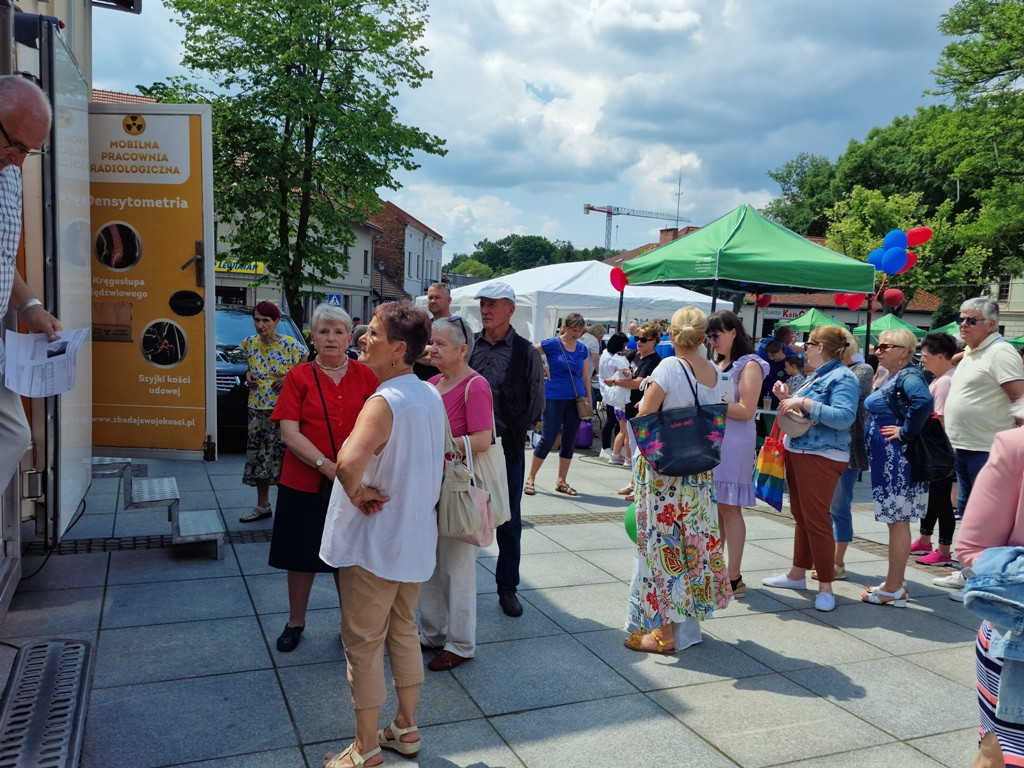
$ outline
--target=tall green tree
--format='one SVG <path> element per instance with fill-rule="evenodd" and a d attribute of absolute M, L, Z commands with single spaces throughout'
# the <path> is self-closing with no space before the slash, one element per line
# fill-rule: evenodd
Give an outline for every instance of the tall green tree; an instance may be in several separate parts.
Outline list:
<path fill-rule="evenodd" d="M 951 165 L 962 186 L 970 189 L 978 204 L 970 214 L 961 218 L 956 233 L 963 244 L 974 248 L 975 258 L 982 258 L 981 270 L 987 280 L 1020 273 L 1024 268 L 1020 254 L 1024 248 L 1024 95 L 1019 88 L 1024 72 L 1024 0 L 960 0 L 941 18 L 940 31 L 954 39 L 944 49 L 935 72 L 940 93 L 953 96 L 955 107 L 930 136 L 930 146 Z"/>
<path fill-rule="evenodd" d="M 835 167 L 826 157 L 802 152 L 797 157 L 766 174 L 780 185 L 782 195 L 773 200 L 761 211 L 764 215 L 795 232 L 805 236 L 824 236 L 829 225 L 825 211 L 839 199 L 832 189 L 832 181 L 835 175 Z"/>
<path fill-rule="evenodd" d="M 185 30 L 184 67 L 213 83 L 216 198 L 219 216 L 236 224 L 227 237 L 236 255 L 263 262 L 281 282 L 290 311 L 303 322 L 301 297 L 318 294 L 305 288 L 340 276 L 346 267 L 345 246 L 354 242 L 351 225 L 379 210 L 378 188 L 398 189 L 395 171 L 416 169 L 415 151 L 444 155 L 443 139 L 401 122 L 393 102 L 402 88 L 416 88 L 431 75 L 420 63 L 426 49 L 420 43 L 426 22 L 427 0 L 377 0 L 373 2 L 285 0 L 165 0 Z"/>

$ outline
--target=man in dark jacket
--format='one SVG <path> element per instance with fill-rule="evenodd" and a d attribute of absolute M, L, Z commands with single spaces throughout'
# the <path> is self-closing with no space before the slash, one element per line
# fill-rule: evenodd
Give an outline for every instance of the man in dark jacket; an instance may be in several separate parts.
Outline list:
<path fill-rule="evenodd" d="M 510 324 L 515 308 L 515 295 L 512 287 L 503 282 L 489 282 L 475 297 L 480 303 L 483 331 L 477 335 L 469 364 L 489 382 L 492 392 L 497 435 L 501 438 L 507 473 L 511 519 L 496 529 L 499 552 L 495 573 L 499 602 L 506 615 L 519 617 L 523 610 L 516 593 L 519 582 L 521 523 L 521 499 L 525 474 L 525 442 L 528 429 L 540 416 L 544 407 L 544 373 L 539 354 L 530 342 L 517 334 Z"/>

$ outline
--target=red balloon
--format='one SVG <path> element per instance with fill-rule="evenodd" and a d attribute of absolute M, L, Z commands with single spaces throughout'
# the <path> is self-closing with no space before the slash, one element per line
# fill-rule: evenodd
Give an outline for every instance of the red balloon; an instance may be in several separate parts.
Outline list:
<path fill-rule="evenodd" d="M 611 270 L 610 277 L 611 284 L 615 290 L 621 293 L 628 283 L 627 277 L 621 267 L 616 266 Z"/>
<path fill-rule="evenodd" d="M 894 308 L 900 305 L 904 300 L 904 295 L 902 291 L 898 289 L 887 289 L 883 295 L 883 300 L 887 306 Z"/>
<path fill-rule="evenodd" d="M 757 296 L 755 303 L 757 307 L 762 308 L 766 307 L 770 305 L 773 297 L 767 294 Z"/>
<path fill-rule="evenodd" d="M 857 311 L 866 299 L 866 294 L 860 293 L 855 294 L 847 294 L 847 305 L 850 310 Z"/>
<path fill-rule="evenodd" d="M 839 307 L 844 305 L 848 302 L 849 298 L 849 294 L 839 293 L 834 294 L 834 301 L 836 306 Z"/>
<path fill-rule="evenodd" d="M 906 272 L 914 266 L 916 265 L 918 257 L 915 252 L 907 251 L 907 260 L 905 266 L 896 274 L 900 274 Z"/>
<path fill-rule="evenodd" d="M 927 242 L 933 234 L 931 229 L 927 227 L 919 227 L 907 231 L 908 246 L 911 247 Z"/>

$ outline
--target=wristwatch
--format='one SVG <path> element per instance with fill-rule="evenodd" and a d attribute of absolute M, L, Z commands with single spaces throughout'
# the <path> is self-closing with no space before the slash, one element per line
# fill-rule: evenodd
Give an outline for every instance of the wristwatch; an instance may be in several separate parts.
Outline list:
<path fill-rule="evenodd" d="M 315 465 L 318 470 L 329 460 L 325 457 L 322 456 L 316 460 Z"/>

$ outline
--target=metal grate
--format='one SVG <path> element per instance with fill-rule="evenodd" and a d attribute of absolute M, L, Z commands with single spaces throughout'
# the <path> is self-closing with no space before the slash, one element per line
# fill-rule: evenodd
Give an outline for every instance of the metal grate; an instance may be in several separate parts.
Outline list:
<path fill-rule="evenodd" d="M 91 671 L 92 655 L 89 643 L 77 640 L 38 640 L 23 646 L 18 653 L 0 703 L 0 768 L 72 768 L 78 765 L 81 750 Z"/>

